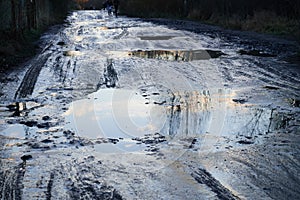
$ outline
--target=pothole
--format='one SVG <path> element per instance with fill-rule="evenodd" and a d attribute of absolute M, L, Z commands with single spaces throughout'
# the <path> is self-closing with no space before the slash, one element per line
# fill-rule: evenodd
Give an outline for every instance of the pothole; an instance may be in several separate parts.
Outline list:
<path fill-rule="evenodd" d="M 133 51 L 128 53 L 129 56 L 139 57 L 140 58 L 157 59 L 173 61 L 185 61 L 187 62 L 197 60 L 208 60 L 214 58 L 218 58 L 225 54 L 221 51 L 211 50 L 153 50 L 145 51 L 139 50 L 137 51 Z"/>
<path fill-rule="evenodd" d="M 286 117 L 284 113 L 280 113 L 276 110 L 267 108 L 260 108 L 254 105 L 247 104 L 247 101 L 239 100 L 234 101 L 235 93 L 229 90 L 213 89 L 209 91 L 205 91 L 175 92 L 172 94 L 162 91 L 156 93 L 152 91 L 142 90 L 128 90 L 112 88 L 110 89 L 102 89 L 95 93 L 90 95 L 85 99 L 73 102 L 70 106 L 68 111 L 64 115 L 67 123 L 66 128 L 74 132 L 79 136 L 87 139 L 108 138 L 118 139 L 118 142 L 111 144 L 97 144 L 96 151 L 112 152 L 125 151 L 134 151 L 141 148 L 140 144 L 132 142 L 133 139 L 139 140 L 148 134 L 158 133 L 167 137 L 168 142 L 187 137 L 194 137 L 201 138 L 202 135 L 209 135 L 203 139 L 199 139 L 200 148 L 212 148 L 217 142 L 218 138 L 224 137 L 231 141 L 236 141 L 236 144 L 245 144 L 248 142 L 254 143 L 256 139 L 259 135 L 265 135 L 276 130 L 283 129 L 289 124 L 290 118 Z M 245 139 L 243 138 L 248 138 L 247 142 L 237 142 Z M 208 138 L 215 138 L 211 140 Z"/>
<path fill-rule="evenodd" d="M 142 40 L 169 40 L 175 37 L 176 36 L 140 36 L 138 37 Z"/>
<path fill-rule="evenodd" d="M 42 105 L 33 101 L 30 101 L 26 102 L 15 102 L 8 105 L 0 105 L 0 116 L 7 116 L 5 117 L 11 116 L 16 117 L 25 116 L 31 111 L 42 106 Z"/>
<path fill-rule="evenodd" d="M 25 138 L 26 134 L 25 126 L 20 124 L 16 124 L 8 126 L 5 130 L 1 131 L 0 135 L 10 138 L 14 138 L 23 139 Z"/>
<path fill-rule="evenodd" d="M 98 138 L 133 138 L 142 136 L 145 134 L 155 132 L 159 132 L 165 120 L 162 116 L 164 116 L 165 108 L 152 104 L 147 104 L 148 101 L 137 91 L 132 90 L 110 89 L 103 89 L 89 96 L 89 98 L 73 102 L 70 106 L 69 110 L 64 114 L 67 122 L 67 127 L 77 133 L 79 136 L 93 139 Z"/>

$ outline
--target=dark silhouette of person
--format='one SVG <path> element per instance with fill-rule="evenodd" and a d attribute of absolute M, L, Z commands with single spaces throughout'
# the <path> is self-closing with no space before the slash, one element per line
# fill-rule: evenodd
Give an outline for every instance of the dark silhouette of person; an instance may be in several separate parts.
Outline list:
<path fill-rule="evenodd" d="M 120 4 L 119 0 L 113 0 L 113 3 L 115 12 L 115 16 L 118 17 L 118 13 L 119 5 Z"/>
<path fill-rule="evenodd" d="M 113 4 L 112 0 L 106 0 L 104 4 L 103 3 L 103 7 L 107 10 L 109 16 L 110 15 L 111 15 L 113 8 Z"/>

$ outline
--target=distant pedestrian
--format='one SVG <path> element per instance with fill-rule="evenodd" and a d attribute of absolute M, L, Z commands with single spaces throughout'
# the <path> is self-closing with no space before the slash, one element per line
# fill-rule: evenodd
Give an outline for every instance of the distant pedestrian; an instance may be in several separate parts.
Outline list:
<path fill-rule="evenodd" d="M 115 16 L 118 17 L 119 1 L 120 0 L 113 0 L 114 10 Z"/>
<path fill-rule="evenodd" d="M 106 10 L 107 10 L 109 16 L 110 15 L 111 15 L 113 11 L 113 4 L 112 0 L 106 0 L 104 4 L 103 5 Z"/>

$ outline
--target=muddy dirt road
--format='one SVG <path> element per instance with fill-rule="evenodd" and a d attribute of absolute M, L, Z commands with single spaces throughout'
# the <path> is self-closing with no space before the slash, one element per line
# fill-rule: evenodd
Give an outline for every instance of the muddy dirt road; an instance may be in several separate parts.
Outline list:
<path fill-rule="evenodd" d="M 300 138 L 299 133 L 300 69 L 298 65 L 285 62 L 286 58 L 299 50 L 299 46 L 294 42 L 263 35 L 230 31 L 191 22 L 160 20 L 145 21 L 126 17 L 114 18 L 101 11 L 80 11 L 70 14 L 64 27 L 54 27 L 43 36 L 38 44 L 41 49 L 40 53 L 21 68 L 1 76 L 0 135 L 0 199 L 181 199 L 300 199 Z"/>

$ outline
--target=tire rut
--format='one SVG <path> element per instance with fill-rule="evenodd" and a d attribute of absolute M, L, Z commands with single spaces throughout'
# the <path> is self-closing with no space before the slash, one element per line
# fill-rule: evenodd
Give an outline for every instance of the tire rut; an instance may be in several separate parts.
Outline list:
<path fill-rule="evenodd" d="M 236 196 L 229 190 L 225 187 L 217 180 L 207 171 L 204 169 L 199 168 L 197 172 L 196 170 L 193 174 L 192 172 L 192 176 L 198 183 L 207 185 L 217 196 L 219 199 L 226 200 L 239 200 L 240 198 Z"/>
<path fill-rule="evenodd" d="M 30 67 L 27 71 L 16 93 L 14 98 L 16 99 L 20 98 L 24 98 L 32 94 L 33 90 L 39 75 L 43 67 L 47 61 L 50 54 L 42 54 L 42 55 L 34 59 Z"/>
<path fill-rule="evenodd" d="M 51 200 L 52 196 L 51 192 L 53 187 L 53 181 L 55 177 L 55 175 L 53 171 L 51 174 L 50 172 L 50 180 L 48 181 L 46 195 L 46 200 Z"/>
<path fill-rule="evenodd" d="M 22 163 L 13 167 L 12 170 L 1 171 L 0 174 L 0 199 L 3 200 L 18 200 L 22 199 L 22 192 L 23 186 L 22 184 L 25 172 L 26 165 L 26 161 L 23 161 Z M 0 165 L 3 166 L 3 162 L 0 162 Z"/>

